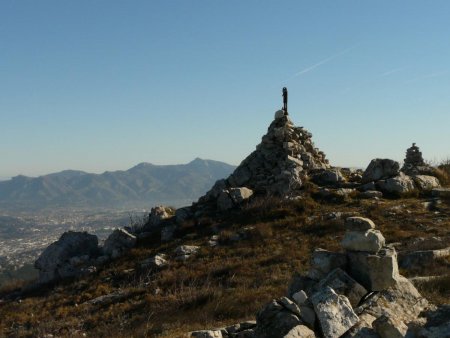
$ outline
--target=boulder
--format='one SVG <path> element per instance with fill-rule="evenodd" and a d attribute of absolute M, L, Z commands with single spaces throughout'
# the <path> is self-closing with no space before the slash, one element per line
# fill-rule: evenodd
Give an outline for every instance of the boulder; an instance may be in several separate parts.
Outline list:
<path fill-rule="evenodd" d="M 360 320 L 353 310 L 349 300 L 344 295 L 338 295 L 331 287 L 326 287 L 313 295 L 311 298 L 324 338 L 337 338 L 341 336 Z"/>
<path fill-rule="evenodd" d="M 367 183 L 372 181 L 376 181 L 396 176 L 399 172 L 400 167 L 398 162 L 390 159 L 373 159 L 368 166 L 364 172 L 362 178 L 362 183 Z"/>
<path fill-rule="evenodd" d="M 300 306 L 300 305 L 304 305 L 308 297 L 306 293 L 302 290 L 300 290 L 292 295 L 292 299 L 296 302 L 296 304 Z"/>
<path fill-rule="evenodd" d="M 366 289 L 361 285 L 357 282 L 345 272 L 341 269 L 337 268 L 331 272 L 328 276 L 319 283 L 318 288 L 323 289 L 328 286 L 334 290 L 338 294 L 346 296 L 349 300 L 352 306 L 352 307 L 356 307 L 364 296 L 368 293 Z"/>
<path fill-rule="evenodd" d="M 177 209 L 175 212 L 175 217 L 176 221 L 178 224 L 183 222 L 187 220 L 193 216 L 192 209 L 191 207 L 184 207 Z"/>
<path fill-rule="evenodd" d="M 278 338 L 288 334 L 290 330 L 297 326 L 302 324 L 301 320 L 297 316 L 277 302 L 276 300 L 273 300 L 263 308 L 257 315 L 257 325 L 255 331 L 257 338 Z"/>
<path fill-rule="evenodd" d="M 168 207 L 160 205 L 161 206 L 156 206 L 152 208 L 150 213 L 149 216 L 148 224 L 150 227 L 157 226 L 164 220 L 169 218 L 171 217 L 172 209 Z"/>
<path fill-rule="evenodd" d="M 355 216 L 353 217 L 348 217 L 345 221 L 345 228 L 350 231 L 365 231 L 376 228 L 375 227 L 375 225 L 373 221 L 367 218 Z"/>
<path fill-rule="evenodd" d="M 319 185 L 335 185 L 346 181 L 339 169 L 335 168 L 333 169 L 328 169 L 322 170 L 314 174 L 313 174 L 311 178 L 313 182 Z"/>
<path fill-rule="evenodd" d="M 176 260 L 181 260 L 183 261 L 188 259 L 199 250 L 200 247 L 199 246 L 187 245 L 181 245 L 183 246 L 178 246 L 174 251 Z"/>
<path fill-rule="evenodd" d="M 283 338 L 315 338 L 316 336 L 314 332 L 310 329 L 307 327 L 303 325 L 298 325 L 293 328 L 285 335 L 284 334 Z"/>
<path fill-rule="evenodd" d="M 123 229 L 116 229 L 107 238 L 104 243 L 103 249 L 103 253 L 112 257 L 112 258 L 116 258 L 120 256 L 125 252 L 129 250 L 135 246 L 137 240 L 135 236 Z"/>
<path fill-rule="evenodd" d="M 423 191 L 430 191 L 435 188 L 439 188 L 441 186 L 439 181 L 436 177 L 432 176 L 424 175 L 414 175 L 416 176 L 412 176 L 412 178 L 414 182 L 419 189 Z"/>
<path fill-rule="evenodd" d="M 345 269 L 347 262 L 347 258 L 345 254 L 332 252 L 318 248 L 312 254 L 310 269 L 307 276 L 313 279 L 319 280 L 326 276 L 328 273 L 337 268 Z"/>
<path fill-rule="evenodd" d="M 168 264 L 168 262 L 165 255 L 163 254 L 158 254 L 154 256 L 144 260 L 140 264 L 142 268 L 159 269 L 166 267 Z"/>
<path fill-rule="evenodd" d="M 382 191 L 389 194 L 394 194 L 398 195 L 414 191 L 416 187 L 412 178 L 402 173 L 398 174 L 400 175 L 384 180 L 378 181 L 377 184 L 378 188 Z"/>
<path fill-rule="evenodd" d="M 395 317 L 391 317 L 384 315 L 381 316 L 372 323 L 373 328 L 381 338 L 405 338 L 408 328 L 403 322 L 399 320 Z"/>
<path fill-rule="evenodd" d="M 252 190 L 245 187 L 240 187 L 238 188 L 230 188 L 229 190 L 229 194 L 231 198 L 231 199 L 235 204 L 239 204 L 251 197 L 253 195 L 253 191 Z"/>
<path fill-rule="evenodd" d="M 371 229 L 364 232 L 360 231 L 347 231 L 345 234 L 341 244 L 343 248 L 349 251 L 363 251 L 367 252 L 374 253 L 378 252 L 385 243 L 385 240 L 383 236 L 380 231 Z"/>
<path fill-rule="evenodd" d="M 450 188 L 434 188 L 436 189 L 432 189 L 432 196 L 433 196 L 444 199 L 450 199 Z"/>
<path fill-rule="evenodd" d="M 398 281 L 399 276 L 397 259 L 397 255 L 394 248 L 384 248 L 376 254 L 370 254 L 366 252 L 349 252 L 347 253 L 349 261 L 349 274 L 369 291 L 380 291 L 392 286 Z"/>
<path fill-rule="evenodd" d="M 39 270 L 39 283 L 45 283 L 62 278 L 71 277 L 75 276 L 81 273 L 80 261 L 87 262 L 90 257 L 95 257 L 99 254 L 98 241 L 97 236 L 89 234 L 86 232 L 74 232 L 70 231 L 62 234 L 59 240 L 49 245 L 41 254 L 34 264 L 35 268 Z M 84 257 L 82 260 L 80 257 Z"/>

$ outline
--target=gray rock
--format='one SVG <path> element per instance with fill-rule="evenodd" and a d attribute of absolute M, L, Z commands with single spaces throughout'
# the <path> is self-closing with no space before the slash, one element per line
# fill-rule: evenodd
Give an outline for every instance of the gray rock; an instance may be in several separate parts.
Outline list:
<path fill-rule="evenodd" d="M 380 231 L 371 229 L 364 232 L 358 231 L 347 231 L 345 234 L 341 244 L 343 248 L 349 251 L 364 251 L 374 253 L 378 252 L 385 244 L 385 240 L 383 236 Z"/>
<path fill-rule="evenodd" d="M 128 293 L 119 290 L 119 291 L 114 292 L 109 294 L 100 296 L 85 302 L 86 304 L 97 305 L 104 305 L 117 303 L 127 298 L 129 295 Z"/>
<path fill-rule="evenodd" d="M 157 226 L 164 220 L 170 218 L 172 210 L 168 207 L 160 205 L 161 206 L 156 206 L 152 208 L 150 213 L 149 215 L 149 219 L 148 223 L 150 227 Z"/>
<path fill-rule="evenodd" d="M 184 208 L 180 208 L 175 211 L 175 218 L 177 223 L 179 224 L 189 219 L 193 216 L 192 209 L 191 207 L 182 207 Z"/>
<path fill-rule="evenodd" d="M 405 338 L 408 328 L 403 322 L 394 317 L 390 317 L 385 315 L 383 315 L 376 320 L 371 324 L 380 337 L 381 338 Z"/>
<path fill-rule="evenodd" d="M 285 335 L 284 334 L 283 338 L 315 338 L 316 336 L 312 330 L 307 327 L 303 325 L 298 325 L 293 328 Z"/>
<path fill-rule="evenodd" d="M 444 199 L 450 199 L 450 188 L 434 188 L 436 189 L 432 189 L 432 195 L 436 197 L 438 197 Z"/>
<path fill-rule="evenodd" d="M 345 222 L 345 226 L 347 230 L 352 231 L 366 231 L 371 229 L 375 229 L 375 225 L 373 221 L 367 218 L 355 216 L 356 217 L 348 217 Z"/>
<path fill-rule="evenodd" d="M 253 191 L 252 190 L 245 187 L 240 187 L 238 188 L 230 188 L 229 190 L 229 194 L 231 198 L 231 199 L 235 204 L 239 204 L 248 199 L 253 195 Z"/>
<path fill-rule="evenodd" d="M 338 295 L 331 287 L 327 287 L 314 294 L 311 298 L 323 335 L 326 338 L 337 338 L 341 336 L 360 320 L 354 312 L 348 299 L 342 295 Z"/>
<path fill-rule="evenodd" d="M 174 251 L 176 257 L 175 258 L 176 260 L 180 260 L 183 261 L 188 259 L 197 252 L 200 248 L 199 246 L 187 245 L 181 245 L 183 246 L 178 246 Z"/>
<path fill-rule="evenodd" d="M 167 266 L 168 262 L 165 255 L 163 254 L 158 254 L 145 260 L 140 263 L 141 267 L 144 268 L 156 269 L 160 269 Z"/>
<path fill-rule="evenodd" d="M 362 178 L 362 183 L 367 183 L 372 181 L 376 181 L 396 176 L 399 172 L 400 167 L 398 162 L 390 159 L 373 159 L 368 166 L 364 172 Z"/>
<path fill-rule="evenodd" d="M 349 264 L 349 274 L 369 291 L 381 291 L 395 285 L 398 280 L 399 276 L 397 259 L 397 255 L 394 248 L 384 248 L 376 254 L 369 254 L 365 252 L 348 252 Z"/>
<path fill-rule="evenodd" d="M 341 269 L 337 268 L 330 273 L 327 277 L 320 282 L 318 288 L 321 289 L 325 288 L 327 286 L 333 289 L 337 293 L 346 296 L 349 300 L 352 306 L 352 307 L 356 307 L 364 296 L 367 294 L 367 290 L 363 286 L 357 282 L 345 272 Z"/>
<path fill-rule="evenodd" d="M 328 273 L 337 268 L 345 269 L 347 262 L 347 258 L 345 254 L 332 252 L 318 248 L 312 254 L 311 263 L 311 267 L 308 273 L 308 277 L 313 278 L 311 279 L 319 280 L 326 276 Z"/>
<path fill-rule="evenodd" d="M 275 300 L 266 305 L 257 315 L 257 326 L 255 330 L 256 336 L 259 338 L 277 338 L 282 337 L 288 333 L 291 329 L 298 325 L 302 324 L 298 316 L 287 310 Z"/>
<path fill-rule="evenodd" d="M 107 238 L 104 243 L 103 249 L 103 253 L 112 257 L 112 258 L 116 258 L 120 256 L 125 252 L 129 250 L 135 246 L 137 241 L 136 237 L 123 229 L 116 229 Z"/>
<path fill-rule="evenodd" d="M 414 175 L 416 176 L 412 176 L 412 178 L 417 187 L 421 190 L 426 191 L 430 191 L 435 188 L 440 188 L 440 185 L 441 186 L 439 181 L 436 177 L 432 176 L 424 175 Z"/>
<path fill-rule="evenodd" d="M 86 257 L 96 257 L 99 252 L 97 236 L 89 234 L 86 232 L 74 232 L 70 231 L 62 234 L 59 240 L 49 245 L 41 254 L 34 264 L 35 268 L 39 270 L 39 283 L 45 283 L 62 278 L 72 277 L 81 273 L 80 266 L 76 266 L 71 263 L 81 263 L 79 258 L 84 256 L 83 262 L 90 260 Z"/>
<path fill-rule="evenodd" d="M 296 302 L 296 304 L 300 306 L 300 305 L 304 305 L 305 303 L 308 298 L 307 294 L 302 290 L 300 290 L 292 295 L 292 299 Z"/>
<path fill-rule="evenodd" d="M 312 181 L 317 184 L 320 185 L 335 185 L 346 181 L 344 177 L 341 173 L 339 169 L 335 168 L 333 169 L 328 169 L 320 171 L 312 176 Z"/>
<path fill-rule="evenodd" d="M 402 194 L 414 191 L 416 187 L 415 186 L 414 182 L 411 177 L 401 173 L 399 175 L 385 180 L 377 181 L 377 185 L 381 191 L 390 194 Z"/>
<path fill-rule="evenodd" d="M 410 269 L 415 268 L 419 268 L 433 264 L 436 259 L 442 258 L 450 256 L 450 247 L 447 248 L 434 250 L 424 250 L 409 252 L 405 252 L 399 253 L 398 261 L 401 268 Z"/>

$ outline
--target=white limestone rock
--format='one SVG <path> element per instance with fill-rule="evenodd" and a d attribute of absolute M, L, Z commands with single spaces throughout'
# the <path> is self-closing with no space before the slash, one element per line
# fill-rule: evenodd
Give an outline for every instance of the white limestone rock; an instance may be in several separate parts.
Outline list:
<path fill-rule="evenodd" d="M 405 338 L 408 328 L 403 322 L 395 317 L 391 317 L 384 315 L 381 316 L 372 323 L 373 328 L 381 338 Z"/>
<path fill-rule="evenodd" d="M 161 206 L 156 206 L 152 208 L 150 213 L 149 216 L 149 223 L 148 221 L 149 226 L 153 227 L 154 226 L 158 226 L 162 221 L 171 217 L 171 209 L 168 207 L 160 205 Z"/>
<path fill-rule="evenodd" d="M 402 173 L 398 174 L 400 175 L 384 180 L 378 181 L 377 184 L 380 190 L 389 194 L 403 194 L 414 191 L 416 187 L 412 178 Z"/>
<path fill-rule="evenodd" d="M 238 188 L 230 188 L 229 190 L 229 194 L 231 198 L 231 199 L 235 204 L 239 204 L 248 199 L 253 195 L 253 191 L 252 190 L 245 187 L 240 187 Z"/>
<path fill-rule="evenodd" d="M 158 254 L 156 255 L 151 257 L 141 262 L 141 267 L 143 268 L 160 269 L 165 267 L 169 264 L 166 258 L 166 255 L 162 254 Z"/>
<path fill-rule="evenodd" d="M 439 181 L 436 177 L 427 175 L 414 175 L 416 176 L 412 176 L 412 178 L 414 182 L 419 189 L 423 191 L 430 191 L 435 188 L 440 188 L 441 186 Z"/>
<path fill-rule="evenodd" d="M 360 320 L 353 310 L 349 301 L 348 298 L 342 295 L 338 295 L 332 288 L 327 287 L 314 294 L 311 298 L 323 335 L 326 338 L 337 338 L 341 336 Z"/>
<path fill-rule="evenodd" d="M 337 268 L 331 272 L 328 276 L 319 283 L 318 288 L 321 289 L 325 288 L 327 286 L 333 289 L 338 294 L 346 296 L 349 300 L 352 306 L 352 307 L 356 307 L 359 303 L 362 298 L 368 293 L 366 289 L 341 269 Z"/>
<path fill-rule="evenodd" d="M 385 239 L 381 232 L 377 230 L 370 229 L 364 232 L 358 231 L 347 231 L 345 234 L 341 244 L 343 248 L 349 251 L 363 251 L 373 253 L 377 252 L 383 247 L 385 243 Z"/>
<path fill-rule="evenodd" d="M 315 338 L 316 336 L 314 332 L 314 331 L 303 325 L 298 325 L 293 328 L 285 335 L 281 338 Z"/>

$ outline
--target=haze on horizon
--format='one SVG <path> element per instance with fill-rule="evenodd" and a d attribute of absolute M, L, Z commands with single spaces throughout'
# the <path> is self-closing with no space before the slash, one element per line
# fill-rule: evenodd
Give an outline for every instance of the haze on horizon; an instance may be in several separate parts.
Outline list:
<path fill-rule="evenodd" d="M 407 147 L 416 141 L 426 159 L 437 161 L 450 156 L 450 42 L 450 3 L 446 1 L 380 1 L 371 3 L 355 1 L 325 2 L 293 1 L 274 2 L 244 1 L 138 1 L 128 2 L 111 0 L 62 2 L 57 0 L 23 1 L 4 0 L 0 4 L 0 154 L 0 179 L 20 174 L 34 176 L 70 169 L 97 173 L 129 168 L 141 162 L 160 164 L 186 163 L 197 157 L 239 164 L 256 146 L 272 120 L 274 112 L 281 107 L 281 87 L 289 88 L 289 112 L 294 123 L 305 127 L 313 133 L 316 145 L 326 153 L 333 166 L 365 167 L 372 158 L 381 157 L 402 161 Z"/>

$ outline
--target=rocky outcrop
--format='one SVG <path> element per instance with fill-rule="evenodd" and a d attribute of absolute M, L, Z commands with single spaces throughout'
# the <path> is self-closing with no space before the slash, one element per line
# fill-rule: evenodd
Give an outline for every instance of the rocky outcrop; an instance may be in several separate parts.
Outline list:
<path fill-rule="evenodd" d="M 63 233 L 59 240 L 53 243 L 46 248 L 35 262 L 35 266 L 39 271 L 39 283 L 45 283 L 69 277 L 73 277 L 89 271 L 89 267 L 95 264 L 95 259 L 99 253 L 98 240 L 97 236 L 89 234 L 86 232 L 74 232 L 70 231 Z"/>

